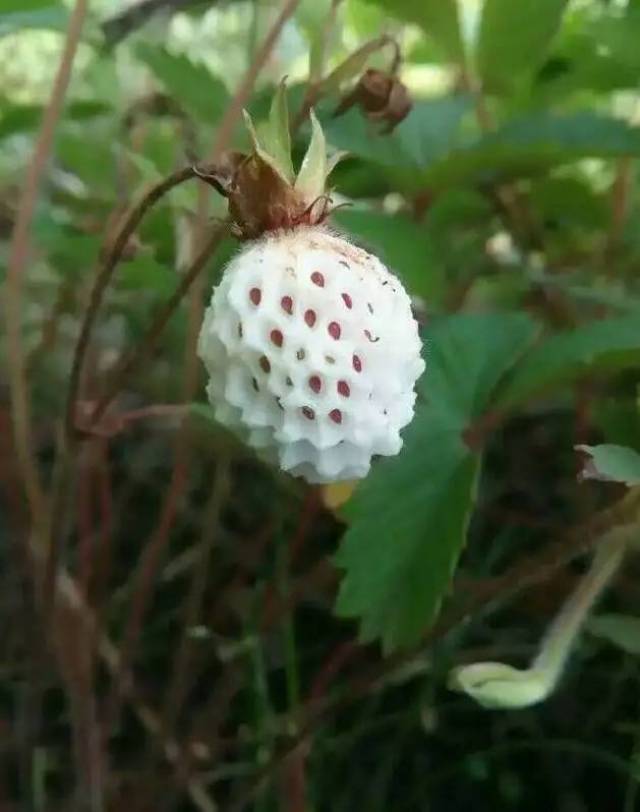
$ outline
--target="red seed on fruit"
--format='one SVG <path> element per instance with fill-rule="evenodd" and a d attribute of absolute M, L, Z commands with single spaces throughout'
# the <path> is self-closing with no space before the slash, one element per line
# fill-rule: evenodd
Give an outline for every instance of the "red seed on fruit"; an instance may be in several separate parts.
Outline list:
<path fill-rule="evenodd" d="M 288 296 L 284 296 L 281 300 L 281 306 L 283 310 L 289 314 L 292 314 L 293 308 L 293 301 L 292 297 Z"/>
<path fill-rule="evenodd" d="M 322 384 L 320 377 L 314 375 L 309 378 L 309 387 L 316 393 L 320 392 Z"/>
<path fill-rule="evenodd" d="M 260 359 L 259 362 L 261 368 L 264 372 L 268 374 L 269 373 L 271 368 L 270 363 L 267 357 L 263 355 Z"/>
<path fill-rule="evenodd" d="M 334 422 L 338 424 L 341 424 L 342 420 L 342 414 L 340 410 L 338 409 L 333 409 L 329 414 L 330 419 Z"/>
<path fill-rule="evenodd" d="M 316 321 L 316 314 L 314 310 L 309 309 L 305 312 L 304 317 L 305 322 L 309 327 L 313 327 Z"/>
<path fill-rule="evenodd" d="M 258 288 L 252 288 L 249 293 L 249 297 L 252 303 L 256 306 L 260 305 L 261 297 L 261 290 Z"/>
<path fill-rule="evenodd" d="M 344 397 L 350 397 L 350 388 L 347 382 L 340 380 L 337 385 L 337 389 L 338 393 Z"/>
<path fill-rule="evenodd" d="M 352 361 L 353 367 L 356 372 L 361 372 L 362 370 L 362 363 L 360 357 L 357 355 L 353 355 L 353 357 Z"/>
<path fill-rule="evenodd" d="M 273 329 L 270 334 L 270 338 L 273 344 L 274 344 L 278 347 L 281 347 L 283 343 L 283 335 L 281 331 L 276 329 Z"/>
<path fill-rule="evenodd" d="M 311 275 L 311 281 L 316 285 L 320 287 L 324 287 L 325 282 L 323 274 L 315 270 Z"/>
<path fill-rule="evenodd" d="M 335 321 L 328 324 L 328 331 L 330 335 L 334 340 L 339 340 L 341 333 L 341 328 L 339 324 Z"/>
<path fill-rule="evenodd" d="M 306 406 L 302 407 L 302 412 L 305 417 L 310 420 L 313 420 L 315 417 L 315 412 L 310 407 Z"/>
<path fill-rule="evenodd" d="M 349 294 L 345 293 L 342 293 L 342 298 L 347 308 L 350 309 L 352 308 L 352 300 Z"/>

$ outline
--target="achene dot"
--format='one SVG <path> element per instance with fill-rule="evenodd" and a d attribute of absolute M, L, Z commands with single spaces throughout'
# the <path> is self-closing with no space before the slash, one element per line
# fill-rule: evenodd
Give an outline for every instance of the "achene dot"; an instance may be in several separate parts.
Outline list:
<path fill-rule="evenodd" d="M 362 370 L 362 363 L 360 357 L 357 355 L 353 355 L 353 357 L 352 361 L 353 367 L 356 372 L 361 372 Z"/>
<path fill-rule="evenodd" d="M 328 328 L 329 335 L 335 340 L 339 340 L 341 333 L 341 327 L 336 321 L 329 323 Z"/>
<path fill-rule="evenodd" d="M 352 308 L 352 300 L 349 294 L 345 293 L 342 293 L 342 298 L 347 308 L 350 309 Z"/>
<path fill-rule="evenodd" d="M 249 293 L 249 297 L 252 303 L 256 306 L 260 305 L 261 299 L 261 290 L 258 288 L 252 288 Z"/>
<path fill-rule="evenodd" d="M 322 383 L 320 377 L 316 375 L 309 377 L 309 386 L 315 393 L 319 393 L 321 389 Z"/>
<path fill-rule="evenodd" d="M 342 420 L 342 412 L 338 409 L 333 409 L 329 414 L 330 419 L 337 424 L 341 424 Z"/>
<path fill-rule="evenodd" d="M 281 347 L 283 343 L 283 335 L 281 331 L 276 329 L 273 329 L 270 334 L 270 338 L 273 344 L 277 346 L 277 347 Z"/>
<path fill-rule="evenodd" d="M 314 310 L 309 309 L 305 312 L 304 317 L 305 322 L 309 327 L 313 327 L 316 321 L 316 314 Z"/>
<path fill-rule="evenodd" d="M 315 419 L 315 414 L 314 410 L 307 406 L 303 406 L 305 407 L 302 407 L 302 412 L 303 414 L 307 419 L 311 420 Z"/>
<path fill-rule="evenodd" d="M 346 381 L 341 380 L 337 384 L 337 390 L 340 395 L 344 397 L 350 397 L 350 387 Z"/>
<path fill-rule="evenodd" d="M 323 274 L 315 270 L 311 275 L 311 281 L 316 285 L 320 287 L 324 287 L 325 281 Z"/>
<path fill-rule="evenodd" d="M 289 314 L 292 314 L 293 308 L 293 301 L 292 297 L 288 296 L 284 296 L 281 300 L 281 306 L 283 310 Z"/>
<path fill-rule="evenodd" d="M 264 372 L 268 374 L 271 370 L 271 366 L 269 361 L 267 357 L 263 355 L 260 359 L 259 362 L 261 368 Z"/>

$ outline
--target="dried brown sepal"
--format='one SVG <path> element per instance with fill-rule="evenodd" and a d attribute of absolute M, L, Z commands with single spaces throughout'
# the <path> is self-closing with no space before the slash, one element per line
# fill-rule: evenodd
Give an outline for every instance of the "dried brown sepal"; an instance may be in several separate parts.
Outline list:
<path fill-rule="evenodd" d="M 370 120 L 382 122 L 383 126 L 380 132 L 390 133 L 409 113 L 412 107 L 412 103 L 408 90 L 404 84 L 395 76 L 376 69 L 368 69 L 362 76 L 353 90 L 343 98 L 336 109 L 334 115 L 338 116 L 344 113 L 353 106 L 358 106 Z"/>
<path fill-rule="evenodd" d="M 297 174 L 291 161 L 291 145 L 286 98 L 286 88 L 283 81 L 275 93 L 269 121 L 256 128 L 249 114 L 245 112 L 245 122 L 251 141 L 251 153 L 227 152 L 218 164 L 195 166 L 192 171 L 228 199 L 234 234 L 242 239 L 257 239 L 266 232 L 294 228 L 301 225 L 313 226 L 321 223 L 329 216 L 331 200 L 326 191 L 326 179 L 343 153 L 338 153 L 327 159 L 325 138 L 320 124 L 310 109 L 311 136 L 307 151 Z"/>
<path fill-rule="evenodd" d="M 196 172 L 201 179 L 214 187 L 217 191 L 229 200 L 229 212 L 234 222 L 236 235 L 242 239 L 255 239 L 268 231 L 291 228 L 301 225 L 316 225 L 328 218 L 330 198 L 325 195 L 309 201 L 277 173 L 272 166 L 257 155 L 245 156 L 235 153 L 225 158 L 219 167 L 197 167 Z"/>

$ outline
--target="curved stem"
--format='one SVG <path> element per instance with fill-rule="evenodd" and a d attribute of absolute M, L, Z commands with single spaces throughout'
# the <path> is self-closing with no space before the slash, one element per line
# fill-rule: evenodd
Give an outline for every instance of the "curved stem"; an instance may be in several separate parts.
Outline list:
<path fill-rule="evenodd" d="M 541 645 L 539 652 L 530 668 L 543 671 L 548 675 L 549 689 L 553 689 L 560 678 L 573 644 L 588 613 L 621 564 L 627 545 L 638 532 L 637 526 L 630 529 L 614 530 L 596 549 L 591 567 L 583 577 L 550 626 Z"/>
<path fill-rule="evenodd" d="M 120 390 L 127 376 L 152 352 L 166 325 L 182 299 L 215 251 L 224 237 L 229 233 L 229 221 L 224 221 L 211 235 L 207 242 L 190 267 L 183 276 L 170 298 L 158 309 L 152 322 L 139 344 L 129 353 L 122 358 L 112 372 L 105 393 L 101 396 L 90 417 L 90 425 L 97 423 Z"/>
<path fill-rule="evenodd" d="M 162 197 L 176 186 L 197 176 L 195 166 L 180 169 L 151 188 L 135 207 L 131 209 L 114 242 L 107 252 L 98 270 L 87 308 L 85 312 L 81 329 L 74 353 L 69 383 L 65 416 L 66 435 L 70 440 L 74 435 L 75 406 L 80 386 L 83 363 L 89 344 L 94 323 L 106 289 L 130 239 L 148 210 Z"/>
<path fill-rule="evenodd" d="M 5 293 L 7 336 L 7 355 L 16 453 L 29 505 L 34 518 L 42 515 L 45 501 L 36 464 L 33 457 L 33 447 L 30 424 L 30 405 L 21 332 L 22 328 L 22 311 L 21 304 L 23 280 L 29 256 L 29 234 L 39 188 L 52 147 L 55 129 L 61 113 L 87 10 L 87 0 L 76 0 L 71 17 L 61 58 L 49 101 L 44 113 L 33 156 L 26 171 L 25 181 L 19 201 L 8 264 Z"/>

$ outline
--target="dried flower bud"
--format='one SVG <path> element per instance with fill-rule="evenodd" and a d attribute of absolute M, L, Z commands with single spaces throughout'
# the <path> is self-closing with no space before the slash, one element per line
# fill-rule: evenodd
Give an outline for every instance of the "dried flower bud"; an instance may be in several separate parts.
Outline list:
<path fill-rule="evenodd" d="M 370 120 L 384 122 L 383 132 L 391 132 L 410 112 L 412 105 L 407 88 L 397 77 L 376 69 L 368 69 L 362 76 L 353 90 L 344 97 L 336 110 L 335 115 L 341 115 L 356 104 Z"/>

